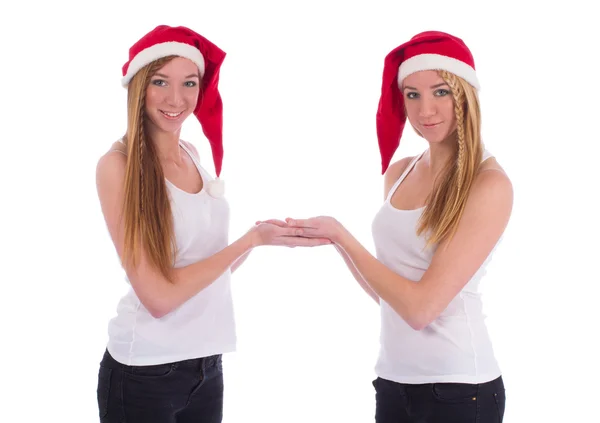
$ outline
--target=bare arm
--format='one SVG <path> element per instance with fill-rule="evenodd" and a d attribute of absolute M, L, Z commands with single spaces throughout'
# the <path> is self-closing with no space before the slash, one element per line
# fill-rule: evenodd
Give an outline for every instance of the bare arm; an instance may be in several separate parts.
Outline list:
<path fill-rule="evenodd" d="M 231 271 L 232 273 L 234 272 L 245 262 L 249 255 L 252 250 L 249 250 L 237 259 L 231 267 Z"/>
<path fill-rule="evenodd" d="M 375 302 L 379 304 L 379 298 L 375 292 L 371 288 L 358 271 L 344 250 L 338 245 L 334 244 L 334 246 L 345 262 L 348 268 L 351 272 L 356 280 L 362 288 Z"/>
<path fill-rule="evenodd" d="M 212 256 L 182 268 L 174 269 L 172 283 L 162 276 L 148 261 L 145 253 L 142 248 L 139 261 L 135 267 L 124 266 L 125 271 L 137 296 L 153 317 L 159 318 L 171 312 L 199 292 L 211 284 L 232 266 L 234 262 L 247 253 L 253 248 L 260 245 L 322 245 L 325 241 L 312 242 L 308 239 L 299 239 L 292 236 L 296 231 L 292 228 L 280 228 L 274 225 L 263 225 L 248 232 L 231 244 Z M 109 152 L 99 160 L 96 172 L 98 193 L 103 214 L 111 237 L 119 257 L 123 258 L 124 235 L 122 230 L 123 222 L 121 214 L 121 207 L 123 196 L 123 182 L 125 177 L 126 157 L 121 153 Z"/>
<path fill-rule="evenodd" d="M 145 252 L 142 249 L 138 265 L 134 268 L 130 267 L 124 268 L 133 288 L 143 304 L 154 317 L 159 318 L 167 314 L 178 307 L 190 298 L 208 286 L 229 269 L 232 264 L 241 256 L 255 246 L 250 232 L 216 254 L 206 259 L 185 267 L 173 270 L 173 284 L 167 280 L 153 267 L 148 262 Z M 123 258 L 124 235 L 122 230 L 123 222 L 121 215 L 121 207 L 123 196 L 123 183 L 125 176 L 126 157 L 116 152 L 106 154 L 100 159 L 97 166 L 97 189 L 103 214 L 112 240 L 119 256 Z"/>
<path fill-rule="evenodd" d="M 513 195 L 511 182 L 503 172 L 496 170 L 487 170 L 480 173 L 474 183 L 455 236 L 451 241 L 440 244 L 434 255 L 430 266 L 418 284 L 402 277 L 388 268 L 368 252 L 350 233 L 343 229 L 336 242 L 342 246 L 364 279 L 377 295 L 389 304 L 414 330 L 421 330 L 437 318 L 471 278 L 488 256 L 500 237 L 508 223 L 512 209 Z"/>

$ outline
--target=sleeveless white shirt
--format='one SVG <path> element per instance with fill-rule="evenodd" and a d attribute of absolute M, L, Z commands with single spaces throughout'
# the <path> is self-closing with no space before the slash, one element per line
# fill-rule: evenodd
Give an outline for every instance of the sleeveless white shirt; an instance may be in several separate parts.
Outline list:
<path fill-rule="evenodd" d="M 126 365 L 153 365 L 231 352 L 236 349 L 236 335 L 230 279 L 231 273 L 229 268 L 215 281 L 172 312 L 158 319 L 153 317 L 143 305 L 131 287 L 118 304 L 116 316 L 109 323 L 109 338 L 107 349 L 114 359 Z M 207 258 L 228 246 L 229 216 L 229 205 L 225 198 L 212 198 L 207 191 L 208 182 L 214 179 L 200 164 L 198 159 L 184 144 L 180 143 L 185 152 L 191 157 L 203 180 L 203 188 L 199 193 L 191 194 L 180 189 L 165 179 L 171 202 L 177 250 L 175 268 L 183 267 Z"/>
<path fill-rule="evenodd" d="M 384 301 L 380 299 L 381 326 L 380 339 L 380 351 L 375 370 L 379 377 L 396 382 L 411 384 L 448 382 L 467 383 L 483 383 L 494 379 L 501 375 L 485 323 L 479 284 L 486 271 L 486 267 L 492 255 L 493 251 L 462 290 L 433 322 L 422 330 L 414 330 Z M 429 267 L 436 247 L 425 250 L 425 238 L 416 234 L 419 219 L 424 209 L 400 210 L 391 205 L 391 197 L 422 155 L 412 161 L 389 192 L 385 201 L 371 224 L 377 258 L 390 269 L 409 280 L 418 282 Z M 492 156 L 485 150 L 483 160 Z"/>

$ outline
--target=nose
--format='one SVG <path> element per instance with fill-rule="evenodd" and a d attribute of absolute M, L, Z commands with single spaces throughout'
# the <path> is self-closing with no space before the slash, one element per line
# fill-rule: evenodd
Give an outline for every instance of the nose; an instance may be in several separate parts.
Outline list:
<path fill-rule="evenodd" d="M 174 85 L 170 87 L 169 87 L 166 99 L 166 101 L 168 105 L 177 107 L 182 105 L 184 100 L 183 94 L 180 87 Z"/>
<path fill-rule="evenodd" d="M 423 96 L 420 101 L 419 116 L 425 118 L 431 117 L 431 116 L 435 115 L 436 111 L 435 106 L 435 101 L 434 99 Z"/>

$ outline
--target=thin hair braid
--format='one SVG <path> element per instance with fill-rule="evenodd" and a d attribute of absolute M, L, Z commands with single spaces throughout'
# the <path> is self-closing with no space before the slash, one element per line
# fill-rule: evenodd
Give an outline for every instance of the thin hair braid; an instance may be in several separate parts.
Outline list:
<path fill-rule="evenodd" d="M 457 194 L 459 194 L 463 188 L 462 184 L 464 179 L 465 165 L 466 157 L 464 117 L 464 110 L 463 106 L 464 102 L 464 92 L 455 75 L 446 71 L 441 71 L 440 73 L 445 82 L 450 86 L 454 101 L 454 109 L 456 121 L 456 129 L 458 150 L 456 163 L 457 173 Z"/>
<path fill-rule="evenodd" d="M 144 120 L 141 115 L 138 124 L 139 138 L 140 142 L 139 149 L 139 156 L 140 178 L 140 204 L 142 214 L 144 211 L 143 205 L 146 199 L 145 196 L 146 195 L 144 187 L 144 152 L 146 149 L 146 141 Z M 140 94 L 140 114 L 143 115 L 145 108 L 145 89 Z"/>

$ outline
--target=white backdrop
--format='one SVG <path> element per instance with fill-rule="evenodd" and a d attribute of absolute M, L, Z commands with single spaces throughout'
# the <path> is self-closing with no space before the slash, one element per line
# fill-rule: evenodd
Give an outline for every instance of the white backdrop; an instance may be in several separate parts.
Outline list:
<path fill-rule="evenodd" d="M 299 2 L 192 1 L 130 1 L 94 3 L 30 2 L 4 7 L 0 16 L 2 96 L 1 113 L 2 272 L 0 422 L 97 422 L 96 386 L 98 365 L 107 340 L 107 324 L 126 285 L 100 212 L 95 186 L 95 162 L 126 129 L 126 92 L 118 85 L 129 46 L 157 24 L 189 25 L 228 52 L 221 74 L 221 90 L 225 107 L 225 151 L 223 174 L 232 211 L 231 240 L 240 236 L 258 219 L 334 215 L 373 252 L 370 223 L 382 201 L 382 179 L 374 127 L 384 55 L 419 31 L 438 29 L 462 37 L 473 50 L 482 86 L 483 131 L 486 144 L 510 175 L 516 192 L 513 218 L 484 285 L 489 327 L 504 375 L 508 398 L 505 423 L 591 421 L 597 408 L 598 352 L 598 238 L 598 95 L 595 55 L 600 37 L 593 14 L 578 0 L 541 8 L 522 1 L 493 6 L 479 2 L 360 1 L 361 6 L 322 0 Z M 225 357 L 225 422 L 373 422 L 375 399 L 371 384 L 378 347 L 378 307 L 359 287 L 333 248 L 290 249 L 262 247 L 255 251 L 233 278 L 239 344 L 238 351 Z M 190 117 L 182 136 L 196 145 L 208 170 L 213 170 L 210 151 L 198 123 Z M 422 151 L 427 146 L 408 127 L 396 159 Z"/>

